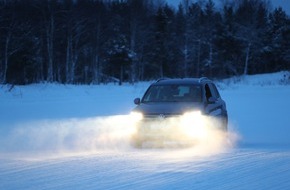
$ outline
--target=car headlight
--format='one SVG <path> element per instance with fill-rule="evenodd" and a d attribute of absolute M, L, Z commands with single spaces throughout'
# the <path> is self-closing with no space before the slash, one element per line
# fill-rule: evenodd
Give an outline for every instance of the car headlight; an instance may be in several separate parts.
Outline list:
<path fill-rule="evenodd" d="M 182 124 L 188 126 L 197 126 L 195 125 L 201 126 L 203 122 L 204 118 L 201 112 L 202 111 L 190 111 L 192 112 L 187 112 L 182 115 L 181 120 Z"/>
<path fill-rule="evenodd" d="M 133 111 L 133 112 L 130 113 L 130 118 L 134 121 L 136 122 L 142 120 L 143 118 L 143 114 L 142 113 Z"/>
<path fill-rule="evenodd" d="M 187 112 L 182 115 L 182 122 L 188 124 L 193 123 L 197 124 L 196 123 L 202 120 L 202 115 L 201 111 L 190 111 L 192 112 Z"/>
<path fill-rule="evenodd" d="M 181 118 L 181 124 L 182 128 L 186 134 L 194 138 L 201 139 L 206 137 L 207 133 L 206 125 L 205 121 L 206 121 L 205 117 L 203 116 L 201 111 L 194 111 L 190 112 L 185 112 Z"/>
<path fill-rule="evenodd" d="M 187 118 L 192 119 L 193 118 L 197 118 L 201 117 L 202 113 L 201 115 L 201 111 L 190 111 L 192 112 L 187 112 L 183 114 L 183 118 Z"/>

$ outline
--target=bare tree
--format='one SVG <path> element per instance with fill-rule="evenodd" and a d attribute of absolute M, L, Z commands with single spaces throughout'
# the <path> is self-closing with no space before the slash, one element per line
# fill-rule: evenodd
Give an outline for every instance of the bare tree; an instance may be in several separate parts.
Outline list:
<path fill-rule="evenodd" d="M 51 82 L 55 81 L 54 73 L 55 69 L 54 68 L 54 51 L 55 31 L 55 23 L 57 11 L 56 2 L 54 1 L 46 0 L 43 4 L 43 2 L 40 3 L 36 2 L 35 6 L 41 11 L 43 26 L 44 26 L 45 42 L 46 55 L 47 60 L 46 75 L 46 81 Z"/>

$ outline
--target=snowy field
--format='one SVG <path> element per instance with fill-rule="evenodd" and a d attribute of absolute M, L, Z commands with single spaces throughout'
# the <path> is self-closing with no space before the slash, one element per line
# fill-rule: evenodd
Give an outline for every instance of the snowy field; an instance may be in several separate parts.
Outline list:
<path fill-rule="evenodd" d="M 234 78 L 218 82 L 218 86 L 222 96 L 226 100 L 230 120 L 229 133 L 229 138 L 225 144 L 214 138 L 203 144 L 189 148 L 155 148 L 137 149 L 131 146 L 130 139 L 133 129 L 132 124 L 128 115 L 134 106 L 133 99 L 142 95 L 150 83 L 140 83 L 133 86 L 128 84 L 123 86 L 118 86 L 113 84 L 96 86 L 92 85 L 77 86 L 53 84 L 38 84 L 26 86 L 0 86 L 0 190 L 53 189 L 167 189 L 290 189 L 290 88 L 289 81 L 285 80 L 284 75 L 289 76 L 289 71 L 272 74 L 250 76 L 239 78 Z"/>

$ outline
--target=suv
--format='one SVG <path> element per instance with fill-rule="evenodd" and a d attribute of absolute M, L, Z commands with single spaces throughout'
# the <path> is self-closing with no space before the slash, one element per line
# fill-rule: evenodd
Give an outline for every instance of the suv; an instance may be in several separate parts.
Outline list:
<path fill-rule="evenodd" d="M 139 141 L 148 140 L 148 136 L 154 137 L 158 139 L 160 136 L 164 137 L 164 133 L 169 132 L 165 130 L 173 127 L 167 127 L 173 123 L 175 128 L 179 128 L 180 126 L 175 126 L 185 124 L 187 128 L 193 128 L 200 124 L 201 117 L 205 117 L 209 116 L 217 120 L 219 125 L 215 125 L 215 127 L 224 131 L 227 131 L 228 117 L 225 101 L 221 97 L 214 83 L 206 77 L 200 78 L 169 79 L 159 79 L 148 88 L 142 99 L 137 98 L 133 101 L 137 105 L 133 110 L 131 114 L 138 121 L 137 134 Z M 162 130 L 156 128 L 160 127 L 161 126 Z M 173 133 L 177 133 L 175 129 Z M 153 134 L 152 131 L 156 131 Z M 172 119 L 176 120 L 173 122 Z"/>

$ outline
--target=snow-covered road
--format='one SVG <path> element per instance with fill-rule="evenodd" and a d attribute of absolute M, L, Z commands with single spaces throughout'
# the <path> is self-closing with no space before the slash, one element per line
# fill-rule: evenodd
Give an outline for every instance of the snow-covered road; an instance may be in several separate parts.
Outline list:
<path fill-rule="evenodd" d="M 126 114 L 133 108 L 132 99 L 141 95 L 149 84 L 140 84 L 133 86 L 68 86 L 47 84 L 15 87 L 11 92 L 7 91 L 8 87 L 0 87 L 0 190 L 21 189 L 153 189 L 290 189 L 290 129 L 289 106 L 290 85 L 279 84 L 283 73 L 269 75 L 253 76 L 236 83 L 229 82 L 220 84 L 221 94 L 227 103 L 230 120 L 231 147 L 214 143 L 186 149 L 136 149 L 131 146 L 128 140 L 130 129 L 127 125 L 120 125 L 128 119 L 121 114 Z"/>
<path fill-rule="evenodd" d="M 116 152 L 100 152 L 94 154 L 35 161 L 3 159 L 0 162 L 0 178 L 1 180 L 0 189 L 6 190 L 13 189 L 82 189 L 289 189 L 290 185 L 289 175 L 290 177 L 290 151 L 288 150 L 258 148 L 238 148 L 231 151 L 210 157 L 199 157 L 193 156 L 187 159 L 173 158 L 169 155 L 179 153 L 172 150 L 136 150 Z M 163 154 L 171 154 L 166 156 Z"/>

